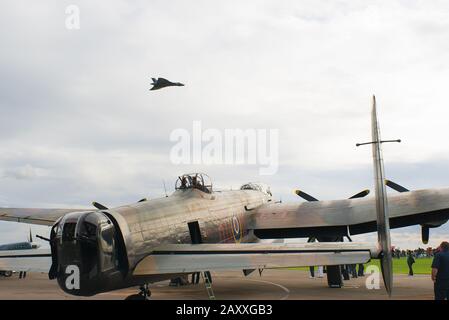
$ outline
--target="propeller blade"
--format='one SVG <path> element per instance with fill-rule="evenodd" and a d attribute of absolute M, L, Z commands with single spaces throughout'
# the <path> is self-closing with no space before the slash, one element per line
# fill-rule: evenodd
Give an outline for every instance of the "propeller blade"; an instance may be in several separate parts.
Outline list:
<path fill-rule="evenodd" d="M 312 196 L 300 190 L 295 190 L 295 194 L 296 194 L 307 201 L 311 202 L 314 201 L 319 201 L 319 200 Z M 370 192 L 368 189 L 366 190 L 364 190 L 350 197 L 349 199 L 360 198 L 367 196 Z"/>
<path fill-rule="evenodd" d="M 138 202 L 138 203 L 147 201 L 149 199 L 145 198 L 142 198 L 144 199 L 140 199 Z"/>
<path fill-rule="evenodd" d="M 300 190 L 295 190 L 295 194 L 296 194 L 307 201 L 311 202 L 313 201 L 317 201 L 319 200 L 310 195 Z"/>
<path fill-rule="evenodd" d="M 364 190 L 350 197 L 349 199 L 362 198 L 366 196 L 370 193 L 370 190 L 366 189 L 367 190 Z"/>
<path fill-rule="evenodd" d="M 29 242 L 32 243 L 33 241 L 31 228 L 30 227 L 29 236 Z"/>
<path fill-rule="evenodd" d="M 381 259 L 380 261 L 383 279 L 386 290 L 389 296 L 391 297 L 392 293 L 393 285 L 393 265 L 391 252 L 386 253 L 388 254 L 383 254 Z"/>
<path fill-rule="evenodd" d="M 422 240 L 423 244 L 428 244 L 429 239 L 429 235 L 430 231 L 428 226 L 424 225 L 421 225 L 421 230 Z"/>
<path fill-rule="evenodd" d="M 386 185 L 396 191 L 402 193 L 402 192 L 406 192 L 410 191 L 410 190 L 396 183 L 386 179 L 385 182 Z"/>
<path fill-rule="evenodd" d="M 381 249 L 381 264 L 382 274 L 386 290 L 389 296 L 391 296 L 393 285 L 393 271 L 391 247 L 390 229 L 389 220 L 389 215 L 385 182 L 385 178 L 383 160 L 380 140 L 380 130 L 377 117 L 376 100 L 373 95 L 373 102 L 371 119 L 372 125 L 372 141 L 377 142 L 372 144 L 372 150 L 375 185 L 375 198 L 376 202 L 377 224 L 378 242 Z"/>
<path fill-rule="evenodd" d="M 107 210 L 109 209 L 105 206 L 99 203 L 94 201 L 93 203 L 92 201 L 92 205 L 96 208 L 100 210 Z"/>

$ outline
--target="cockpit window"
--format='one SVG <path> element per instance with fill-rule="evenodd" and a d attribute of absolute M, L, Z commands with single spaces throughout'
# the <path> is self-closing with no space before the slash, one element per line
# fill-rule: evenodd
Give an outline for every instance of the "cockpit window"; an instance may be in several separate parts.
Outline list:
<path fill-rule="evenodd" d="M 110 269 L 114 267 L 118 264 L 115 254 L 115 230 L 111 225 L 110 227 L 106 227 L 101 230 L 101 235 L 100 239 L 101 247 L 101 261 L 102 259 L 101 266 L 102 270 L 105 271 Z"/>
<path fill-rule="evenodd" d="M 97 226 L 94 224 L 87 221 L 83 221 L 83 227 L 81 232 L 83 236 L 90 238 L 95 238 L 97 233 Z"/>
<path fill-rule="evenodd" d="M 269 186 L 262 183 L 251 183 L 253 182 L 242 185 L 240 188 L 240 190 L 253 190 L 257 191 L 262 192 L 270 196 L 272 196 L 272 194 Z"/>
<path fill-rule="evenodd" d="M 253 183 L 248 183 L 243 185 L 242 185 L 240 189 L 241 190 L 253 190 L 262 192 L 262 188 L 259 184 Z"/>
<path fill-rule="evenodd" d="M 75 240 L 75 236 L 76 224 L 77 223 L 67 222 L 65 223 L 64 223 L 62 235 L 62 241 L 71 241 Z"/>
<path fill-rule="evenodd" d="M 102 247 L 105 253 L 106 252 L 110 253 L 113 251 L 114 241 L 114 228 L 110 227 L 102 230 L 101 235 L 101 240 Z"/>
<path fill-rule="evenodd" d="M 202 191 L 208 193 L 212 193 L 212 184 L 209 177 L 205 174 L 199 173 L 193 173 L 191 174 L 185 174 L 179 177 L 175 185 L 175 189 L 178 190 L 192 189 L 194 188 Z"/>

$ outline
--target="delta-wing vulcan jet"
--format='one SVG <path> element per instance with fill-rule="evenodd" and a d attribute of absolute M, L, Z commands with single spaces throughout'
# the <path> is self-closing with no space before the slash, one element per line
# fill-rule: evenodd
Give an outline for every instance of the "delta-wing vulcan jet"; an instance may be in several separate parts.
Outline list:
<path fill-rule="evenodd" d="M 152 78 L 153 83 L 150 85 L 154 85 L 153 86 L 150 90 L 156 90 L 171 86 L 183 86 L 185 85 L 179 82 L 172 82 L 166 79 L 162 78 Z"/>
<path fill-rule="evenodd" d="M 405 191 L 387 198 L 381 148 L 383 142 L 380 138 L 375 101 L 373 101 L 372 118 L 372 146 L 375 177 L 375 198 L 364 198 L 366 191 L 344 200 L 320 201 L 310 196 L 312 201 L 297 203 L 280 203 L 273 200 L 269 189 L 258 183 L 245 183 L 239 190 L 215 191 L 206 174 L 185 174 L 176 181 L 174 193 L 167 197 L 138 202 L 112 209 L 95 202 L 96 210 L 76 209 L 46 209 L 0 208 L 0 220 L 14 221 L 51 226 L 50 239 L 50 250 L 32 250 L 29 255 L 23 252 L 0 253 L 0 269 L 31 271 L 48 271 L 49 279 L 56 279 L 63 291 L 74 295 L 89 296 L 112 290 L 140 285 L 140 292 L 130 298 L 146 299 L 150 294 L 148 284 L 192 273 L 228 270 L 244 270 L 245 275 L 254 270 L 267 268 L 327 265 L 328 285 L 335 287 L 341 287 L 340 265 L 365 263 L 374 258 L 381 259 L 385 286 L 390 295 L 392 290 L 392 267 L 389 229 L 419 224 L 423 227 L 423 240 L 427 241 L 429 228 L 440 226 L 449 220 L 449 188 L 411 191 L 390 182 L 389 186 Z M 341 242 L 345 236 L 378 231 L 378 243 Z M 281 239 L 302 237 L 319 239 L 314 243 L 262 243 L 260 239 Z M 33 263 L 33 259 L 45 260 L 49 266 Z"/>

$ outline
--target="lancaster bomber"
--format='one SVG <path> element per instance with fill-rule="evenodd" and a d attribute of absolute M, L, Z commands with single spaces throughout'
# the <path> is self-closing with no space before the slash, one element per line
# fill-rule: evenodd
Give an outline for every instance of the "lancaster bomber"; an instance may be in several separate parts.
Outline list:
<path fill-rule="evenodd" d="M 348 199 L 327 201 L 321 201 L 301 191 L 296 193 L 309 201 L 296 203 L 282 203 L 274 201 L 269 187 L 256 183 L 245 183 L 239 190 L 215 191 L 207 175 L 197 173 L 181 175 L 175 185 L 175 191 L 168 197 L 148 200 L 113 208 L 94 202 L 95 210 L 73 209 L 0 208 L 0 220 L 13 221 L 51 226 L 49 250 L 43 249 L 0 253 L 0 269 L 23 271 L 46 271 L 51 279 L 56 279 L 61 289 L 70 294 L 81 296 L 90 296 L 103 292 L 140 285 L 139 292 L 129 297 L 133 299 L 147 299 L 150 295 L 149 284 L 189 274 L 228 270 L 243 270 L 245 275 L 253 271 L 267 268 L 327 265 L 328 284 L 332 287 L 342 287 L 340 265 L 365 263 L 372 259 L 380 259 L 385 288 L 390 296 L 393 288 L 390 229 L 421 224 L 424 243 L 429 239 L 429 228 L 438 227 L 449 220 L 449 188 L 411 191 L 385 179 L 381 144 L 392 140 L 381 140 L 374 97 L 371 113 L 372 141 L 365 143 L 372 145 L 375 188 L 375 198 L 365 198 L 367 190 Z M 378 243 L 343 242 L 343 238 L 374 231 L 378 233 Z M 314 243 L 264 243 L 261 239 L 313 238 L 319 241 Z M 386 185 L 401 192 L 387 197 Z"/>

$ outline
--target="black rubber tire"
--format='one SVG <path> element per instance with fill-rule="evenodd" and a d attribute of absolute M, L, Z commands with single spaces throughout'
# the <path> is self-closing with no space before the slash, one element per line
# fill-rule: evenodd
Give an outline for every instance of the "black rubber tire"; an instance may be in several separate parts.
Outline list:
<path fill-rule="evenodd" d="M 126 300 L 131 300 L 144 301 L 146 300 L 140 293 L 138 294 L 134 294 L 129 296 L 124 299 Z"/>

